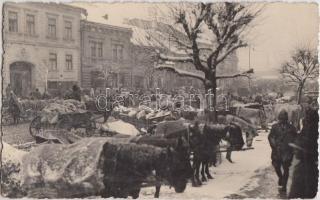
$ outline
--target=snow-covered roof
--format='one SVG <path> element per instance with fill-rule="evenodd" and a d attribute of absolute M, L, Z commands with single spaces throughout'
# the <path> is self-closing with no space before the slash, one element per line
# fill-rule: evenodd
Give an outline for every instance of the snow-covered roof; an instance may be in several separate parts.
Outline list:
<path fill-rule="evenodd" d="M 176 41 L 177 37 L 182 43 L 189 43 L 186 35 L 173 27 L 171 25 L 160 22 L 153 21 L 140 19 L 127 19 L 124 23 L 130 26 L 133 31 L 133 35 L 131 40 L 134 44 L 138 45 L 147 46 L 159 47 L 167 49 L 172 53 L 177 54 L 186 54 L 186 50 L 180 47 Z M 208 41 L 207 39 L 203 38 L 202 41 Z"/>
<path fill-rule="evenodd" d="M 154 37 L 151 36 L 149 32 L 141 28 L 136 27 L 132 26 L 131 27 L 131 28 L 133 32 L 131 39 L 131 42 L 136 45 L 146 46 L 159 47 L 159 48 L 162 47 L 162 44 L 155 40 Z"/>

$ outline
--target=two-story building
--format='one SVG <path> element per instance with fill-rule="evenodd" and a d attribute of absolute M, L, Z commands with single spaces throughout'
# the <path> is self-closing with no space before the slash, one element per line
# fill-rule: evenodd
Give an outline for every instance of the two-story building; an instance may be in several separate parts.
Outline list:
<path fill-rule="evenodd" d="M 82 53 L 81 57 L 82 65 L 81 69 L 82 79 L 82 88 L 113 87 L 124 87 L 129 88 L 135 85 L 134 77 L 142 75 L 132 62 L 131 49 L 131 44 L 130 40 L 132 36 L 132 31 L 130 28 L 115 26 L 84 20 L 81 20 L 81 45 Z"/>
<path fill-rule="evenodd" d="M 20 3 L 7 2 L 4 4 L 3 33 L 4 50 L 3 61 L 3 85 L 5 89 L 10 82 L 13 91 L 19 96 L 28 96 L 33 89 L 37 88 L 41 91 L 47 90 L 55 90 L 70 87 L 72 84 L 79 83 L 80 77 L 80 22 L 82 15 L 86 15 L 86 10 L 76 7 L 63 4 L 34 2 Z"/>

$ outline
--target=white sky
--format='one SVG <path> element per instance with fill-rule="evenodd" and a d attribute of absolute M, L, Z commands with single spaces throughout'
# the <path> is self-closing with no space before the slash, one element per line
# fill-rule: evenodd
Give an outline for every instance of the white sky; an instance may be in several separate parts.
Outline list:
<path fill-rule="evenodd" d="M 313 3 L 267 3 L 262 14 L 257 20 L 257 25 L 250 33 L 249 37 L 252 48 L 251 53 L 251 67 L 254 68 L 257 76 L 265 76 L 276 75 L 280 64 L 287 59 L 291 51 L 297 46 L 306 45 L 314 47 L 318 46 L 319 17 L 317 4 Z M 123 19 L 128 18 L 138 18 L 145 19 L 150 17 L 151 8 L 155 5 L 151 3 L 71 3 L 71 5 L 82 7 L 88 11 L 88 20 L 115 25 L 122 25 Z M 239 63 L 239 67 L 243 69 L 248 69 L 249 65 L 249 48 L 238 50 Z M 101 17 L 108 13 L 108 21 Z"/>

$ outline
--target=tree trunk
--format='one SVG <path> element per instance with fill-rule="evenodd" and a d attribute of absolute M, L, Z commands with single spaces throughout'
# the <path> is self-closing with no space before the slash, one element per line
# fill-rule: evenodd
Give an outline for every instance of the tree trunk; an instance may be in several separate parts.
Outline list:
<path fill-rule="evenodd" d="M 217 121 L 216 102 L 217 91 L 216 88 L 216 74 L 214 71 L 213 73 L 207 74 L 206 73 L 205 79 L 206 77 L 205 90 L 207 95 L 207 108 L 206 108 L 208 111 L 208 119 L 206 119 L 210 122 L 216 123 Z M 210 103 L 211 100 L 211 105 Z"/>
<path fill-rule="evenodd" d="M 297 104 L 300 105 L 301 104 L 301 100 L 303 89 L 304 83 L 303 82 L 299 84 L 297 92 Z"/>

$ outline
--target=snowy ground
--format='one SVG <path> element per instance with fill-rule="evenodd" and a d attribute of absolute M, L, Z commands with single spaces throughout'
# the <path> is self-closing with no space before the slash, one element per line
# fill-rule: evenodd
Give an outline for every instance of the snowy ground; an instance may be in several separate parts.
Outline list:
<path fill-rule="evenodd" d="M 161 187 L 160 198 L 196 199 L 220 199 L 226 197 L 232 197 L 232 194 L 237 194 L 244 188 L 247 190 L 253 190 L 259 186 L 259 178 L 255 178 L 260 173 L 265 171 L 269 167 L 270 169 L 271 159 L 270 160 L 271 150 L 267 139 L 268 133 L 264 132 L 260 132 L 258 137 L 255 138 L 254 144 L 254 150 L 235 152 L 232 153 L 232 158 L 235 163 L 230 163 L 224 159 L 222 164 L 217 167 L 211 167 L 210 170 L 213 175 L 214 173 L 214 179 L 210 180 L 200 187 L 192 187 L 190 182 L 184 193 L 180 194 L 174 192 L 174 189 L 169 189 L 169 187 Z M 141 193 L 141 197 L 151 198 L 155 190 L 154 188 L 144 188 Z M 274 178 L 272 169 L 267 172 L 272 173 L 272 178 Z M 253 199 L 255 196 L 251 196 Z"/>
<path fill-rule="evenodd" d="M 173 188 L 170 189 L 168 186 L 161 187 L 160 198 L 173 199 L 205 199 L 238 198 L 285 198 L 285 195 L 278 192 L 277 185 L 277 178 L 271 166 L 271 160 L 270 158 L 271 150 L 269 146 L 267 138 L 268 134 L 267 132 L 260 132 L 258 137 L 256 137 L 253 144 L 254 148 L 253 150 L 234 152 L 232 154 L 232 158 L 235 163 L 230 163 L 224 159 L 219 167 L 211 167 L 209 171 L 214 175 L 214 179 L 204 183 L 201 187 L 192 187 L 190 182 L 188 185 L 184 193 L 175 193 Z M 33 140 L 28 130 L 28 124 L 21 124 L 17 126 L 3 126 L 3 141 L 4 141 L 10 144 L 16 144 L 29 142 Z M 147 188 L 143 188 L 140 194 L 140 198 L 153 198 L 155 187 L 149 187 Z M 226 156 L 223 153 L 223 158 Z"/>

